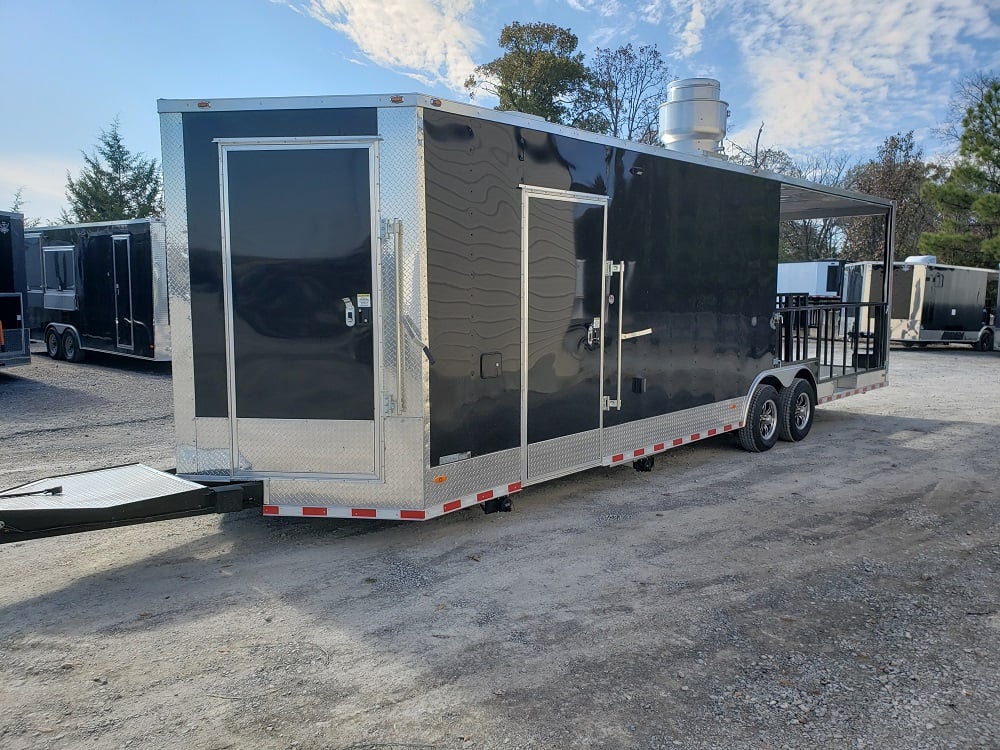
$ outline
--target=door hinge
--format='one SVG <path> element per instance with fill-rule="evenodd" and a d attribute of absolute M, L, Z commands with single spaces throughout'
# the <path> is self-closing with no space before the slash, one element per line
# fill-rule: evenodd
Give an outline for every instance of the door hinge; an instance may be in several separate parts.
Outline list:
<path fill-rule="evenodd" d="M 396 399 L 390 394 L 384 394 L 383 399 L 383 410 L 385 415 L 391 415 L 397 413 Z"/>
<path fill-rule="evenodd" d="M 609 411 L 612 409 L 621 410 L 621 400 L 611 399 L 610 396 L 602 396 L 602 407 L 604 411 Z"/>

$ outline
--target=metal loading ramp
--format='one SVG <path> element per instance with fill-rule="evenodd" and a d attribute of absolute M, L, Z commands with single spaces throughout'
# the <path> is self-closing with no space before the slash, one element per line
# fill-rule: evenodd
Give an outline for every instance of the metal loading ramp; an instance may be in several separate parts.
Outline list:
<path fill-rule="evenodd" d="M 208 487 L 141 464 L 135 464 L 43 479 L 0 492 L 0 543 L 61 534 L 217 512 L 235 511 L 260 502 L 260 483 Z"/>

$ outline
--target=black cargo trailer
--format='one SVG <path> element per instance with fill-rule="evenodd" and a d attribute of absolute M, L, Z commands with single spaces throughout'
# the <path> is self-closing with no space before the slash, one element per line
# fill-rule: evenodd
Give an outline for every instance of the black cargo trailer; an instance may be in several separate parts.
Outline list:
<path fill-rule="evenodd" d="M 79 361 L 86 349 L 158 361 L 170 361 L 171 352 L 167 287 L 166 235 L 163 221 L 140 219 L 96 223 L 43 227 L 30 230 L 25 239 L 28 276 L 28 309 L 32 336 L 45 342 L 47 352 L 51 357 Z"/>
<path fill-rule="evenodd" d="M 910 256 L 905 261 L 893 263 L 890 315 L 890 339 L 907 347 L 923 347 L 929 344 L 967 344 L 980 351 L 993 351 L 997 343 L 998 287 L 998 270 L 938 264 L 933 256 Z M 884 263 L 861 262 L 846 265 L 845 301 L 883 301 Z M 848 325 L 853 324 L 853 318 L 848 318 Z"/>
<path fill-rule="evenodd" d="M 0 368 L 28 364 L 30 360 L 29 334 L 26 320 L 26 283 L 24 249 L 24 229 L 23 214 L 0 211 Z"/>
<path fill-rule="evenodd" d="M 13 538 L 260 504 L 265 515 L 423 520 L 471 506 L 502 512 L 522 487 L 589 468 L 627 463 L 648 471 L 657 453 L 729 432 L 753 452 L 807 437 L 816 405 L 886 386 L 889 325 L 885 302 L 851 302 L 862 335 L 850 336 L 837 325 L 848 303 L 810 304 L 806 295 L 776 293 L 780 222 L 858 215 L 882 219 L 884 262 L 892 262 L 892 201 L 735 166 L 690 143 L 686 153 L 599 136 L 527 116 L 410 95 L 160 102 L 172 334 L 177 476 L 169 479 L 142 466 L 41 481 L 0 494 L 0 522 Z M 726 108 L 717 98 L 704 106 L 724 120 Z M 664 141 L 675 146 L 676 128 L 661 126 Z"/>
<path fill-rule="evenodd" d="M 786 221 L 853 215 L 882 217 L 884 258 L 891 259 L 892 202 L 778 175 L 758 174 L 704 153 L 683 153 L 599 136 L 525 116 L 414 95 L 160 102 L 173 335 L 178 475 L 264 482 L 266 514 L 422 519 L 508 495 L 524 486 L 590 467 L 636 461 L 644 469 L 654 453 L 732 430 L 750 450 L 766 450 L 779 437 L 804 438 L 816 403 L 885 385 L 888 326 L 884 304 L 872 303 L 866 338 L 839 336 L 836 304 L 822 307 L 816 327 L 800 325 L 813 311 L 804 299 L 776 294 L 779 224 Z"/>

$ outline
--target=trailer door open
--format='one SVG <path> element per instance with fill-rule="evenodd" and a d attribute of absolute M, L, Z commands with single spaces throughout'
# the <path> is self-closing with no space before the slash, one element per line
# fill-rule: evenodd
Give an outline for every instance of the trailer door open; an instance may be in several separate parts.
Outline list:
<path fill-rule="evenodd" d="M 522 474 L 529 482 L 599 464 L 601 456 L 603 338 L 605 334 L 603 277 L 606 252 L 606 197 L 524 186 L 522 200 L 523 325 L 522 412 Z"/>
<path fill-rule="evenodd" d="M 224 284 L 229 405 L 234 475 L 378 477 L 379 429 L 376 421 L 378 313 L 374 244 L 376 207 L 373 186 L 376 154 L 373 140 L 331 139 L 278 140 L 274 139 L 219 141 L 222 178 Z"/>

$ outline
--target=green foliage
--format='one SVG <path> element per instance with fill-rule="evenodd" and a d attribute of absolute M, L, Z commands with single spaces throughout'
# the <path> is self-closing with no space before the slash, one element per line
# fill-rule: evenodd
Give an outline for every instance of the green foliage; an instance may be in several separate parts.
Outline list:
<path fill-rule="evenodd" d="M 854 167 L 848 172 L 847 187 L 862 192 L 896 201 L 895 228 L 895 248 L 897 257 L 904 257 L 918 253 L 921 233 L 932 231 L 937 227 L 937 213 L 921 193 L 921 187 L 927 179 L 932 167 L 923 160 L 923 152 L 914 141 L 913 130 L 905 134 L 897 133 L 886 138 L 879 147 L 875 158 Z M 844 222 L 845 239 L 842 257 L 848 260 L 877 260 L 882 257 L 885 241 L 881 218 L 852 218 Z"/>
<path fill-rule="evenodd" d="M 587 70 L 583 63 L 583 54 L 576 51 L 578 39 L 571 31 L 549 23 L 526 23 L 515 22 L 503 28 L 499 40 L 500 47 L 508 51 L 502 56 L 477 68 L 464 84 L 472 96 L 479 88 L 497 97 L 500 101 L 497 110 L 514 110 L 540 116 L 554 123 L 566 123 L 570 110 L 570 104 L 587 79 Z"/>
<path fill-rule="evenodd" d="M 67 172 L 66 196 L 71 210 L 63 212 L 62 220 L 67 223 L 95 222 L 160 216 L 162 212 L 161 181 L 156 159 L 145 159 L 141 153 L 133 154 L 124 146 L 117 118 L 108 130 L 101 131 L 95 153 L 91 155 L 83 154 L 85 165 L 79 176 L 74 180 Z"/>
<path fill-rule="evenodd" d="M 939 262 L 970 266 L 995 267 L 1000 260 L 1000 78 L 993 76 L 980 76 L 982 85 L 977 89 L 976 99 L 967 108 L 963 118 L 958 162 L 949 170 L 940 169 L 935 178 L 925 183 L 921 195 L 936 207 L 940 216 L 940 231 L 924 233 L 919 240 L 920 253 L 937 255 Z"/>

